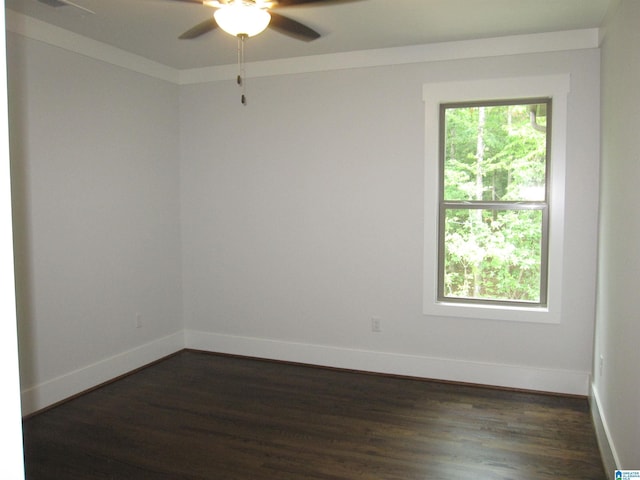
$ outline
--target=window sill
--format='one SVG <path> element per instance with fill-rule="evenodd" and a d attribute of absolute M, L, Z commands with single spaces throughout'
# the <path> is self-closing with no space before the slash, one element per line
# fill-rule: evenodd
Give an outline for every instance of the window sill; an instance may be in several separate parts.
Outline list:
<path fill-rule="evenodd" d="M 434 301 L 432 302 L 425 302 L 424 309 L 424 314 L 431 316 L 483 319 L 490 320 L 523 322 L 546 323 L 560 323 L 560 317 L 559 313 L 552 310 L 547 307 L 527 306 L 520 307 L 511 305 L 507 306 L 494 305 L 466 304 L 451 302 Z"/>

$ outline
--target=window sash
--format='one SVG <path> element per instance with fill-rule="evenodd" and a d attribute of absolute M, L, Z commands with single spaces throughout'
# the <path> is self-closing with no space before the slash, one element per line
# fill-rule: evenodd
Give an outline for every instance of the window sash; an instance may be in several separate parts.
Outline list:
<path fill-rule="evenodd" d="M 549 209 L 545 202 L 516 202 L 512 204 L 505 202 L 442 202 L 439 212 L 438 261 L 438 270 L 437 299 L 441 302 L 487 305 L 512 306 L 546 307 L 548 302 L 548 268 L 549 246 Z M 540 269 L 539 301 L 515 300 L 480 298 L 471 298 L 447 296 L 445 292 L 445 252 L 446 210 L 462 210 L 464 209 L 486 211 L 508 211 L 537 210 L 541 212 Z"/>

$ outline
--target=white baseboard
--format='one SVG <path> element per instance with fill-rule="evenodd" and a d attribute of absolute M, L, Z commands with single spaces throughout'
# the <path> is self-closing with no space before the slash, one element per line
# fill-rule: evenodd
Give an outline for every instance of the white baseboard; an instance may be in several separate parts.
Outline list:
<path fill-rule="evenodd" d="M 222 353 L 347 369 L 415 377 L 557 393 L 588 396 L 589 391 L 589 372 L 534 368 L 522 366 L 487 363 L 354 349 L 220 334 L 186 330 L 185 335 L 185 344 L 186 348 Z"/>
<path fill-rule="evenodd" d="M 587 396 L 589 392 L 589 372 L 584 372 L 488 363 L 336 347 L 312 344 L 186 330 L 161 338 L 28 388 L 22 391 L 22 413 L 27 415 L 122 375 L 185 348 L 228 354 L 379 373 L 538 391 Z"/>
<path fill-rule="evenodd" d="M 26 389 L 22 391 L 22 415 L 27 415 L 96 386 L 176 352 L 184 348 L 184 331 L 180 332 L 158 339 L 135 348 L 110 357 Z"/>
<path fill-rule="evenodd" d="M 601 408 L 601 403 L 596 386 L 592 384 L 589 397 L 590 403 L 591 414 L 594 424 L 596 436 L 606 473 L 613 475 L 614 471 L 620 468 L 621 464 L 613 443 L 607 423 L 606 419 Z"/>

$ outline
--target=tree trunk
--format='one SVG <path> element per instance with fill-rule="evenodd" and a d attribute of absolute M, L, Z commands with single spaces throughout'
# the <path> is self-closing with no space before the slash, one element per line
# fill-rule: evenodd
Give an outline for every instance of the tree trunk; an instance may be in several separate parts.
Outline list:
<path fill-rule="evenodd" d="M 478 125 L 476 149 L 476 177 L 475 200 L 482 200 L 484 187 L 483 182 L 485 141 L 484 143 L 485 118 L 485 107 L 479 107 L 478 118 Z M 473 266 L 473 297 L 477 299 L 480 295 L 481 279 L 480 269 L 482 261 L 476 257 Z M 482 210 L 478 209 L 472 211 L 473 224 L 472 229 L 472 234 L 475 238 L 476 247 L 480 248 L 480 244 L 479 240 L 476 236 L 476 232 L 482 231 L 481 225 L 482 223 Z"/>

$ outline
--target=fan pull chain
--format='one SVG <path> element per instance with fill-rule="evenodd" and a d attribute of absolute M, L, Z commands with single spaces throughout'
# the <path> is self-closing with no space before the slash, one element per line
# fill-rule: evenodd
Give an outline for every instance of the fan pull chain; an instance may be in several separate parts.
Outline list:
<path fill-rule="evenodd" d="M 247 34 L 238 34 L 238 64 L 239 72 L 237 78 L 237 83 L 241 90 L 241 101 L 242 105 L 246 106 L 246 102 L 245 75 L 244 45 Z"/>

